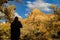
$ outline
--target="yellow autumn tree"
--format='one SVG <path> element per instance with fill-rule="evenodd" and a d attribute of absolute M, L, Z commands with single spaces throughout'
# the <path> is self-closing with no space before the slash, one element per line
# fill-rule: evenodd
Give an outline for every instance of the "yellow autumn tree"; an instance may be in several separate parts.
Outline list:
<path fill-rule="evenodd" d="M 10 5 L 8 4 L 8 1 L 16 1 L 17 2 L 23 3 L 23 1 L 22 0 L 0 0 L 0 12 L 1 12 L 1 14 L 3 14 L 4 13 L 5 14 L 3 17 L 6 18 L 11 23 L 13 20 L 15 15 L 14 13 L 16 12 L 14 11 L 16 9 L 15 5 Z M 4 8 L 4 6 L 2 6 L 4 3 L 6 3 Z M 7 6 L 6 4 L 8 4 Z M 2 16 L 2 15 L 1 16 Z M 0 18 L 1 18 L 1 17 Z"/>
<path fill-rule="evenodd" d="M 57 19 L 60 20 L 60 16 L 59 18 L 60 14 L 60 7 L 52 4 L 50 7 L 55 15 L 56 15 Z"/>

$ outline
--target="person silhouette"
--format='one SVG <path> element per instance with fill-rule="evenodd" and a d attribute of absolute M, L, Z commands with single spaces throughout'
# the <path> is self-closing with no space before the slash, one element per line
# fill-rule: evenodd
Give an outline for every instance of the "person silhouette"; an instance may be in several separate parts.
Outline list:
<path fill-rule="evenodd" d="M 19 39 L 20 35 L 20 28 L 22 28 L 22 25 L 20 21 L 18 21 L 18 17 L 15 17 L 14 21 L 11 23 L 11 40 L 19 40 L 20 38 Z"/>

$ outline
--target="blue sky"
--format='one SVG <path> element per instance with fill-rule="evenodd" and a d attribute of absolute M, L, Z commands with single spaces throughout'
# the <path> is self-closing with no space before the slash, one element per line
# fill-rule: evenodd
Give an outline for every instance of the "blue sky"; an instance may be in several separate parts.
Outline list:
<path fill-rule="evenodd" d="M 51 11 L 48 7 L 52 4 L 54 4 L 58 6 L 60 6 L 60 0 L 28 0 L 30 1 L 26 0 L 22 0 L 24 1 L 24 4 L 23 4 L 16 2 L 10 2 L 10 4 L 12 4 L 16 5 L 16 11 L 22 18 L 26 18 L 31 11 L 32 9 L 37 8 L 47 13 L 51 12 Z M 45 4 L 46 4 L 46 5 L 45 6 Z"/>

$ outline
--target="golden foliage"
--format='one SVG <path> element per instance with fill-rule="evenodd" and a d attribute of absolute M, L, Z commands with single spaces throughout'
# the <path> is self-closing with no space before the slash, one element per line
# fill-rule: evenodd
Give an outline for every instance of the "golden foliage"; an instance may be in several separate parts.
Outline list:
<path fill-rule="evenodd" d="M 22 40 L 58 40 L 59 39 L 60 40 L 58 33 L 57 32 L 60 31 L 60 20 L 57 19 L 60 18 L 60 17 L 56 17 L 60 15 L 57 15 L 57 14 L 45 14 L 43 12 L 39 11 L 39 9 L 34 9 L 26 19 L 21 19 L 21 20 L 19 19 L 22 22 L 23 28 L 21 28 L 21 38 Z M 10 23 L 2 24 L 2 25 L 0 24 L 2 27 L 3 30 L 5 30 L 6 29 L 10 31 L 9 29 L 10 29 Z M 13 10 L 15 8 L 13 7 L 13 9 L 11 9 L 12 7 L 11 6 L 7 8 L 7 11 L 8 13 L 11 13 L 11 10 Z M 8 14 L 9 15 L 9 14 Z M 56 15 L 57 15 L 57 16 Z M 9 33 L 9 32 L 8 32 Z M 10 34 L 9 34 L 10 35 Z M 8 36 L 9 37 L 9 36 Z M 57 37 L 57 38 L 56 38 Z"/>
<path fill-rule="evenodd" d="M 5 9 L 5 15 L 6 15 L 8 20 L 11 22 L 13 21 L 15 14 L 14 16 L 15 11 L 14 10 L 16 9 L 15 5 L 12 5 L 8 7 Z"/>
<path fill-rule="evenodd" d="M 50 7 L 52 9 L 54 9 L 56 7 L 53 3 Z"/>

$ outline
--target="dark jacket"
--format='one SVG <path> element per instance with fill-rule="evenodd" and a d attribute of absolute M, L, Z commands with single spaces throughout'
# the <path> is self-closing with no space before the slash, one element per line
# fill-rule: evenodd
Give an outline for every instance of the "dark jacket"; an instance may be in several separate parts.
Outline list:
<path fill-rule="evenodd" d="M 22 25 L 20 21 L 19 22 L 17 17 L 15 17 L 15 19 L 11 24 L 11 38 L 14 40 L 15 38 L 19 38 L 20 34 L 20 28 L 22 28 Z"/>

